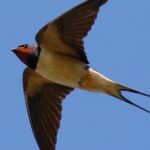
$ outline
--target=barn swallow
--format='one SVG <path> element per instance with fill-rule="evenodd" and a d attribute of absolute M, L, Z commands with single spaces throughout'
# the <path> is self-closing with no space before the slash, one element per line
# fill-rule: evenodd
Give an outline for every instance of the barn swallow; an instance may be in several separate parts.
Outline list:
<path fill-rule="evenodd" d="M 35 138 L 40 149 L 41 150 L 55 150 L 55 147 L 57 139 L 57 134 L 60 124 L 62 105 L 63 100 L 73 89 L 78 88 L 92 92 L 103 93 L 110 95 L 150 113 L 150 111 L 132 102 L 123 96 L 122 92 L 126 91 L 135 93 L 150 97 L 150 95 L 135 90 L 120 84 L 109 79 L 96 71 L 90 67 L 84 48 L 84 43 L 83 38 L 87 35 L 97 16 L 98 11 L 103 4 L 107 2 L 107 0 L 86 0 L 86 1 L 78 5 L 46 25 L 37 33 L 35 38 L 38 44 L 26 44 L 20 45 L 16 48 L 12 50 L 23 63 L 27 65 L 27 67 L 24 71 L 23 76 L 23 81 L 24 91 L 29 118 Z"/>

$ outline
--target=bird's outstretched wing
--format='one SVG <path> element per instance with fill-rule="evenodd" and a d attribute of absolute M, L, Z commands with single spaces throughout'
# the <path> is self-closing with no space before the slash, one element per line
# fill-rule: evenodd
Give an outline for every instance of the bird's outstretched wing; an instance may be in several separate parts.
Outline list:
<path fill-rule="evenodd" d="M 96 17 L 99 10 L 100 6 L 104 4 L 108 0 L 86 0 L 86 1 L 73 8 L 45 26 L 38 32 L 36 36 L 36 40 L 40 46 L 44 47 L 45 49 L 49 49 L 49 50 L 67 54 L 77 58 L 86 63 L 88 63 L 88 61 L 86 55 L 84 51 L 84 44 L 83 39 L 87 34 L 91 27 L 94 23 Z"/>
<path fill-rule="evenodd" d="M 23 78 L 24 90 L 26 101 L 27 108 L 30 121 L 34 135 L 39 146 L 40 150 L 55 150 L 55 146 L 57 138 L 57 132 L 60 125 L 61 114 L 62 106 L 62 102 L 66 95 L 70 93 L 73 89 L 68 87 L 53 83 L 42 77 L 30 69 L 28 68 L 24 70 Z"/>

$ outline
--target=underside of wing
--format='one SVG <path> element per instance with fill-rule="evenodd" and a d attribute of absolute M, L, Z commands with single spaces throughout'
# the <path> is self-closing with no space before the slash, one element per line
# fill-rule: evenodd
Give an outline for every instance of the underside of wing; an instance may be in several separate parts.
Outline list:
<path fill-rule="evenodd" d="M 29 117 L 33 132 L 40 149 L 41 150 L 55 150 L 55 146 L 57 139 L 57 135 L 58 129 L 60 125 L 61 114 L 62 106 L 62 102 L 66 95 L 70 93 L 73 89 L 68 87 L 53 83 L 42 77 L 33 71 L 28 68 L 24 71 L 23 81 L 24 85 L 24 91 L 26 99 L 26 103 Z"/>
<path fill-rule="evenodd" d="M 88 64 L 88 62 L 84 49 L 84 44 L 83 40 L 85 36 L 86 36 L 92 25 L 93 25 L 98 12 L 101 5 L 105 3 L 108 0 L 88 0 L 84 2 L 75 7 L 69 11 L 65 13 L 53 21 L 49 23 L 45 26 L 37 33 L 36 38 L 37 42 L 44 47 L 48 49 L 48 48 L 59 52 L 74 56 L 75 57 Z"/>

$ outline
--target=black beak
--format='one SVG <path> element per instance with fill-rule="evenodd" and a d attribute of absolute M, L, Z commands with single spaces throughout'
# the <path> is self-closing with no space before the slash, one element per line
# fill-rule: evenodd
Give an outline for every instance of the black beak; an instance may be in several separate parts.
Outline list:
<path fill-rule="evenodd" d="M 16 53 L 17 49 L 15 48 L 14 48 L 10 50 L 14 53 Z"/>
<path fill-rule="evenodd" d="M 17 48 L 13 48 L 12 50 L 11 48 L 11 51 L 15 51 L 16 49 Z"/>

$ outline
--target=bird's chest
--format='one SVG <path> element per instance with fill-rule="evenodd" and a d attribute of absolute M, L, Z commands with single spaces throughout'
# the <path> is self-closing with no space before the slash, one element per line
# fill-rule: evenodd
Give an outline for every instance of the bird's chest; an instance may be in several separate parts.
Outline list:
<path fill-rule="evenodd" d="M 75 88 L 79 86 L 79 83 L 82 79 L 86 73 L 85 66 L 85 64 L 74 58 L 67 55 L 55 53 L 47 52 L 49 51 L 43 51 L 45 52 L 41 52 L 37 66 L 36 71 L 43 76 L 48 79 L 54 82 L 68 86 L 73 87 Z"/>

